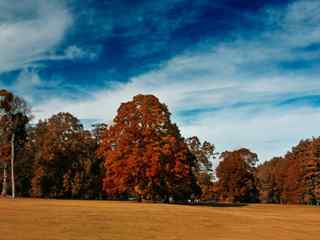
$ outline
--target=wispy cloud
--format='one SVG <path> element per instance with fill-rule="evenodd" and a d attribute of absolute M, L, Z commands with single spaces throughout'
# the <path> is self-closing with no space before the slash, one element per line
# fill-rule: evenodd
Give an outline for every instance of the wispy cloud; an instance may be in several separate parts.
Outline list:
<path fill-rule="evenodd" d="M 82 48 L 75 45 L 71 45 L 67 47 L 60 53 L 58 52 L 52 52 L 49 54 L 45 56 L 41 56 L 37 59 L 35 60 L 40 61 L 40 60 L 55 61 L 67 60 L 74 61 L 96 61 L 99 56 L 101 51 L 101 47 L 97 46 L 89 48 Z"/>
<path fill-rule="evenodd" d="M 105 81 L 105 86 L 100 90 L 92 93 L 85 99 L 67 100 L 61 97 L 51 98 L 44 102 L 37 104 L 34 109 L 38 118 L 45 118 L 58 111 L 68 111 L 83 119 L 96 119 L 111 122 L 120 103 L 129 100 L 135 95 L 141 93 L 155 94 L 168 105 L 174 119 L 182 129 L 184 136 L 197 135 L 218 145 L 218 151 L 244 146 L 248 146 L 259 153 L 262 160 L 284 153 L 288 150 L 289 146 L 297 142 L 300 138 L 313 136 L 319 129 L 318 124 L 320 117 L 319 109 L 317 104 L 312 104 L 302 99 L 311 98 L 317 99 L 320 91 L 320 83 L 318 78 L 319 70 L 315 67 L 290 68 L 290 63 L 301 64 L 312 62 L 315 66 L 319 65 L 318 56 L 315 51 L 305 50 L 320 42 L 320 19 L 316 13 L 320 7 L 320 2 L 308 0 L 298 0 L 285 7 L 264 9 L 254 16 L 264 22 L 263 31 L 253 33 L 243 28 L 236 32 L 231 37 L 221 40 L 206 38 L 197 45 L 172 58 L 155 69 L 131 78 L 129 82 L 124 83 Z M 80 57 L 87 54 L 75 45 L 71 45 L 71 50 L 67 48 L 61 57 Z M 142 50 L 149 51 L 148 45 L 143 45 Z"/>
<path fill-rule="evenodd" d="M 0 1 L 0 47 L 1 51 L 0 66 L 0 73 L 20 69 L 25 67 L 39 59 L 46 59 L 59 43 L 64 39 L 65 33 L 72 23 L 72 17 L 63 1 L 44 1 L 38 0 L 20 1 L 15 0 L 11 1 Z"/>

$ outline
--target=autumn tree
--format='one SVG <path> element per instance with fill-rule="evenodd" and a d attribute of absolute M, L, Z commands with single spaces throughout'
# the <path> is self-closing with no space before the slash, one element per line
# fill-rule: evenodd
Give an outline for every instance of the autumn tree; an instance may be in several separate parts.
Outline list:
<path fill-rule="evenodd" d="M 194 165 L 194 159 L 182 137 L 181 136 L 177 126 L 170 121 L 170 114 L 166 106 L 160 102 L 154 95 L 136 95 L 132 101 L 121 104 L 112 125 L 109 126 L 103 137 L 101 145 L 97 154 L 105 159 L 106 175 L 104 179 L 104 189 L 109 196 L 118 197 L 135 196 L 141 199 L 159 200 L 168 201 L 169 197 L 177 199 L 185 199 L 189 197 L 196 185 L 195 177 L 193 176 L 192 169 Z"/>
<path fill-rule="evenodd" d="M 32 139 L 32 148 L 34 152 L 34 175 L 32 179 L 32 195 L 39 197 L 68 198 L 98 198 L 102 189 L 97 189 L 101 181 L 99 168 L 100 164 L 96 157 L 95 152 L 97 147 L 97 143 L 94 136 L 88 131 L 84 130 L 78 119 L 67 113 L 60 113 L 53 116 L 49 119 L 45 121 L 40 121 L 35 128 Z"/>
<path fill-rule="evenodd" d="M 304 173 L 303 176 L 302 183 L 304 187 L 303 196 L 303 202 L 306 203 L 311 204 L 315 204 L 320 203 L 320 138 L 314 138 L 308 142 L 308 146 L 305 153 L 304 154 L 303 169 Z"/>
<path fill-rule="evenodd" d="M 223 152 L 221 155 L 221 160 L 216 170 L 218 181 L 217 185 L 221 201 L 232 202 L 256 202 L 258 199 L 258 191 L 256 187 L 255 166 L 258 160 L 257 155 L 249 150 L 244 148 L 238 150 L 229 152 L 230 151 Z"/>
<path fill-rule="evenodd" d="M 287 171 L 288 167 L 287 160 L 281 157 L 276 157 L 268 161 L 264 162 L 262 165 L 258 166 L 256 173 L 258 180 L 258 185 L 260 201 L 264 203 L 280 203 L 284 201 L 282 194 L 284 190 L 284 183 L 287 177 Z"/>
<path fill-rule="evenodd" d="M 283 187 L 284 189 L 281 196 L 284 202 L 293 203 L 311 203 L 320 200 L 319 196 L 316 193 L 319 186 L 320 174 L 320 158 L 319 154 L 320 146 L 320 139 L 308 139 L 302 141 L 289 152 L 284 156 L 288 163 L 287 174 Z"/>
<path fill-rule="evenodd" d="M 212 164 L 212 162 L 215 158 L 217 154 L 215 152 L 215 146 L 205 140 L 202 144 L 196 135 L 185 140 L 191 153 L 192 153 L 195 158 L 195 165 L 193 168 L 193 174 L 196 176 L 197 182 L 201 189 L 200 199 L 206 200 L 212 198 L 213 190 L 212 192 L 214 178 Z"/>
<path fill-rule="evenodd" d="M 3 137 L 2 144 L 8 144 L 8 135 L 10 140 L 10 149 L 11 147 L 10 158 L 11 174 L 12 198 L 15 198 L 15 180 L 14 169 L 16 148 L 21 146 L 23 144 L 23 140 L 25 136 L 25 127 L 31 117 L 29 109 L 26 102 L 21 98 L 17 96 L 6 90 L 0 90 L 0 107 L 1 129 L 2 127 L 1 133 Z M 7 163 L 5 163 L 4 171 L 4 175 L 6 175 L 6 169 Z M 4 182 L 2 187 L 6 188 L 6 183 Z M 8 191 L 4 188 L 3 194 Z M 4 181 L 6 178 L 4 176 Z"/>
<path fill-rule="evenodd" d="M 265 163 L 258 167 L 257 174 L 259 181 L 259 188 L 262 202 L 292 203 L 299 204 L 299 203 L 310 204 L 320 204 L 320 138 L 309 139 L 300 141 L 298 145 L 294 146 L 284 157 L 274 159 Z"/>
<path fill-rule="evenodd" d="M 303 171 L 302 162 L 299 156 L 300 155 L 299 150 L 300 152 L 299 148 L 293 148 L 293 152 L 290 152 L 286 154 L 285 158 L 288 162 L 288 166 L 286 170 L 286 176 L 283 187 L 283 190 L 281 194 L 281 201 L 284 203 L 303 203 L 303 186 L 302 182 L 303 178 Z"/>

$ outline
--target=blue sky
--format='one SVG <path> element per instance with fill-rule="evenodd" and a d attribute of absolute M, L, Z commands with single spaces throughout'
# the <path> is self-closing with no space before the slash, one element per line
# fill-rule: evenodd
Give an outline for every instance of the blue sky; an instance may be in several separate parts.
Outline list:
<path fill-rule="evenodd" d="M 320 109 L 320 13 L 320 1 L 306 0 L 279 1 L 209 0 L 110 1 L 96 0 L 0 0 L 0 87 L 9 89 L 27 99 L 33 107 L 35 121 L 61 111 L 70 111 L 87 124 L 100 121 L 111 122 L 120 103 L 129 100 L 138 93 L 154 94 L 167 104 L 174 120 L 179 126 L 184 136 L 198 135 L 202 140 L 208 140 L 216 145 L 218 151 L 247 147 L 258 153 L 262 161 L 283 154 L 301 139 L 319 135 Z"/>

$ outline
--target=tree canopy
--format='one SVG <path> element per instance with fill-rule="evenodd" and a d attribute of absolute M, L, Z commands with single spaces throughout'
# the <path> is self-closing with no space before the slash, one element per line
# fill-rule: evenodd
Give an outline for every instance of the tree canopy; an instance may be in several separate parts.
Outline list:
<path fill-rule="evenodd" d="M 253 153 L 247 149 L 244 148 L 230 152 L 226 151 L 221 154 L 221 160 L 218 166 L 216 171 L 218 179 L 218 183 L 217 184 L 219 193 L 219 197 L 221 201 L 233 202 L 254 202 L 258 201 L 258 193 L 256 185 L 257 181 L 255 175 L 255 166 L 258 160 L 257 154 Z"/>
<path fill-rule="evenodd" d="M 149 95 L 139 95 L 134 97 L 132 101 L 121 104 L 113 123 L 106 131 L 98 151 L 99 155 L 105 159 L 106 176 L 104 180 L 104 190 L 112 196 L 131 195 L 146 199 L 168 200 L 169 197 L 182 198 L 188 198 L 192 192 L 196 183 L 192 170 L 195 163 L 184 140 L 181 136 L 177 126 L 170 121 L 170 114 L 166 106 L 160 102 L 155 96 Z"/>
<path fill-rule="evenodd" d="M 213 161 L 218 160 L 215 145 L 206 141 L 201 142 L 197 136 L 186 138 L 182 136 L 177 125 L 171 121 L 171 115 L 166 105 L 153 95 L 137 95 L 130 101 L 121 104 L 112 123 L 97 123 L 88 129 L 84 128 L 79 119 L 69 113 L 58 113 L 37 123 L 30 124 L 31 112 L 25 100 L 6 90 L 0 90 L 0 180 L 2 184 L 1 192 L 3 196 L 11 192 L 14 197 L 16 188 L 18 196 L 31 196 L 36 197 L 98 199 L 104 198 L 121 199 L 135 198 L 140 200 L 165 201 L 173 200 L 180 201 L 191 201 L 195 200 L 231 202 L 250 202 L 320 204 L 320 138 L 315 138 L 303 140 L 283 157 L 276 157 L 257 166 L 258 158 L 257 154 L 245 148 L 231 151 L 226 151 L 219 155 L 219 166 L 213 170 Z"/>

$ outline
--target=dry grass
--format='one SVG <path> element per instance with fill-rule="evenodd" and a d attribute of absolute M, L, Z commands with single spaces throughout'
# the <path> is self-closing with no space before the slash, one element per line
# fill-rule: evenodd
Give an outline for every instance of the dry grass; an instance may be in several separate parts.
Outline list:
<path fill-rule="evenodd" d="M 125 202 L 93 201 L 72 201 L 50 200 L 20 199 L 14 200 L 0 199 L 0 240 L 44 240 L 48 239 L 71 240 L 78 240 L 82 239 L 89 240 L 97 239 L 118 240 L 133 239 L 142 240 L 147 239 L 155 240 L 160 239 L 164 240 L 213 239 L 217 240 L 221 239 L 228 240 L 232 239 L 241 240 L 256 240 L 261 239 L 265 240 L 296 239 L 306 240 L 311 239 L 320 240 L 320 208 L 303 206 L 253 205 L 242 207 L 215 208 L 211 207 L 188 206 L 157 204 L 145 204 Z"/>

